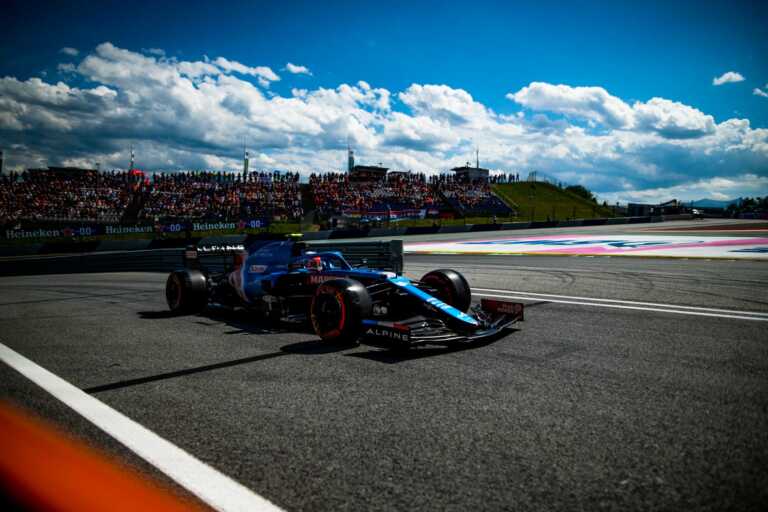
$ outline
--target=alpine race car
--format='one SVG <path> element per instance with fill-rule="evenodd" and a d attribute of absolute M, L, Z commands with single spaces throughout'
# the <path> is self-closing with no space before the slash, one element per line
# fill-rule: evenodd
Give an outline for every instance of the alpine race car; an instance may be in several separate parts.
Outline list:
<path fill-rule="evenodd" d="M 184 253 L 185 268 L 172 272 L 168 277 L 165 290 L 168 306 L 173 313 L 199 313 L 210 303 L 236 308 L 244 308 L 263 318 L 292 323 L 308 322 L 321 340 L 343 344 L 355 344 L 367 338 L 378 338 L 400 348 L 420 344 L 471 341 L 496 335 L 523 318 L 523 303 L 486 299 L 473 306 L 469 284 L 459 272 L 445 269 L 431 271 L 416 281 L 390 271 L 370 269 L 363 265 L 352 266 L 340 251 L 323 251 L 295 239 L 277 241 L 257 241 L 248 245 L 222 246 L 190 246 Z M 217 272 L 201 264 L 201 256 L 209 254 L 232 255 L 232 261 Z"/>

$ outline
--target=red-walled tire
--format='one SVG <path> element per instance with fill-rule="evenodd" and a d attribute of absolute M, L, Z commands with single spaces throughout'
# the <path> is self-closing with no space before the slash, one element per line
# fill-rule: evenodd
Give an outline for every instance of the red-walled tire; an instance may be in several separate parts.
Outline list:
<path fill-rule="evenodd" d="M 435 290 L 433 296 L 463 312 L 467 311 L 471 304 L 471 290 L 469 285 L 465 278 L 459 273 L 453 270 L 447 269 L 442 269 L 429 272 L 422 277 L 420 282 Z"/>
<path fill-rule="evenodd" d="M 360 282 L 349 279 L 335 279 L 324 282 L 317 288 L 310 307 L 310 316 L 313 328 L 318 336 L 324 341 L 339 344 L 357 344 L 363 330 L 363 319 L 370 317 L 372 308 L 371 300 L 367 290 Z"/>
<path fill-rule="evenodd" d="M 201 312 L 206 306 L 209 298 L 208 293 L 207 280 L 204 274 L 198 270 L 190 269 L 172 272 L 169 276 L 166 283 L 166 300 L 171 312 L 178 314 L 191 314 Z"/>

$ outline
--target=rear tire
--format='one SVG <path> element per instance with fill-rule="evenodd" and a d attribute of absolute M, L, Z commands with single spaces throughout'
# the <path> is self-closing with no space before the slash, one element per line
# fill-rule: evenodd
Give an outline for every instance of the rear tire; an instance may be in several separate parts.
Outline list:
<path fill-rule="evenodd" d="M 187 270 L 175 271 L 170 274 L 166 283 L 166 300 L 171 312 L 178 314 L 188 314 L 199 313 L 206 307 L 209 297 L 206 277 L 200 270 L 188 269 Z"/>
<path fill-rule="evenodd" d="M 435 290 L 434 296 L 444 302 L 463 312 L 467 312 L 471 304 L 471 290 L 469 285 L 465 278 L 459 273 L 453 270 L 447 269 L 440 269 L 431 271 L 424 275 L 420 281 Z"/>
<path fill-rule="evenodd" d="M 360 282 L 350 279 L 334 279 L 322 283 L 317 288 L 310 307 L 310 316 L 313 327 L 316 333 L 323 341 L 339 344 L 357 344 L 363 330 L 362 320 L 371 316 L 372 304 L 367 290 Z"/>

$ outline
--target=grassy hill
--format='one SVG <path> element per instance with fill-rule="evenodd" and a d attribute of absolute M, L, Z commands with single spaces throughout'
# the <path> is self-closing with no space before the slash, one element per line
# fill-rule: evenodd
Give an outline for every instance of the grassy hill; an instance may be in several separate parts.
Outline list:
<path fill-rule="evenodd" d="M 549 218 L 553 220 L 580 219 L 613 217 L 612 210 L 589 201 L 575 194 L 558 188 L 548 183 L 540 182 L 521 182 L 517 183 L 492 185 L 492 189 L 494 193 L 512 207 L 516 209 L 521 220 L 545 220 Z"/>

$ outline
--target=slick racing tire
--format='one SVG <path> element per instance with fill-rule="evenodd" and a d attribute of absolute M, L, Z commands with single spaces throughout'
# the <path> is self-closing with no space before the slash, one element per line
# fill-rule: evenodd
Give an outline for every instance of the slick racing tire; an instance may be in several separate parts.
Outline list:
<path fill-rule="evenodd" d="M 448 269 L 432 270 L 426 274 L 421 278 L 420 282 L 435 290 L 434 296 L 444 302 L 465 313 L 469 309 L 471 302 L 471 292 L 469 284 L 461 274 L 453 270 Z"/>
<path fill-rule="evenodd" d="M 188 269 L 186 270 L 172 272 L 169 276 L 166 283 L 166 297 L 167 303 L 171 311 L 176 314 L 189 314 L 201 312 L 206 306 L 208 302 L 208 290 L 206 276 L 199 270 Z"/>
<path fill-rule="evenodd" d="M 339 344 L 357 344 L 363 330 L 362 320 L 371 316 L 372 304 L 367 290 L 360 282 L 350 279 L 333 279 L 325 282 L 318 286 L 310 306 L 310 318 L 315 332 L 323 341 Z"/>

